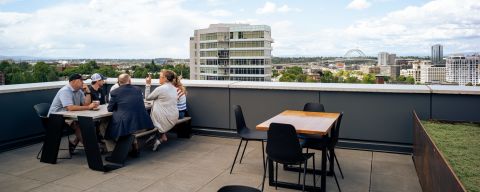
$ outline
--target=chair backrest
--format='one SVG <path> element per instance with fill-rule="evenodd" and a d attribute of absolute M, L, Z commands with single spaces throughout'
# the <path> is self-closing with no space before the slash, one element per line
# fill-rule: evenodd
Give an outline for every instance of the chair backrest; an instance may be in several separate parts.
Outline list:
<path fill-rule="evenodd" d="M 261 192 L 260 190 L 252 187 L 245 186 L 233 185 L 228 185 L 230 186 L 225 186 L 219 189 L 217 192 Z"/>
<path fill-rule="evenodd" d="M 325 110 L 323 104 L 317 103 L 306 103 L 304 106 L 304 107 L 303 111 L 318 112 L 325 112 Z"/>
<path fill-rule="evenodd" d="M 243 114 L 242 109 L 239 105 L 235 105 L 233 106 L 234 110 L 236 123 L 236 127 L 237 133 L 239 133 L 246 129 L 248 129 L 245 122 Z"/>
<path fill-rule="evenodd" d="M 337 121 L 335 125 L 335 127 L 332 131 L 331 137 L 331 141 L 330 145 L 335 146 L 338 142 L 340 129 L 341 123 L 343 116 L 343 112 L 341 112 Z"/>
<path fill-rule="evenodd" d="M 282 163 L 296 163 L 303 158 L 302 151 L 297 135 L 295 128 L 292 125 L 288 124 L 275 123 L 271 123 L 267 134 L 268 136 L 267 141 L 266 152 L 269 158 L 275 161 Z"/>
<path fill-rule="evenodd" d="M 41 104 L 37 104 L 32 107 L 35 109 L 35 110 L 38 116 L 42 118 L 46 118 L 47 117 L 50 106 L 50 104 L 48 103 L 39 103 Z"/>
<path fill-rule="evenodd" d="M 46 128 L 48 122 L 48 117 L 47 117 L 50 106 L 50 104 L 48 103 L 41 103 L 33 106 L 37 114 L 41 119 L 43 127 Z"/>

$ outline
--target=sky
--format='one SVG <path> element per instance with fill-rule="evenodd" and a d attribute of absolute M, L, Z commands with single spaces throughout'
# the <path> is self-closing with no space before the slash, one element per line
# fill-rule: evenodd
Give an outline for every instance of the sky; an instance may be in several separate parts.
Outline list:
<path fill-rule="evenodd" d="M 468 52 L 480 52 L 480 0 L 334 0 L 261 1 L 257 0 L 62 0 L 0 0 L 0 56 L 25 56 L 59 58 L 116 58 L 120 59 L 133 58 L 189 58 L 189 39 L 193 34 L 195 29 L 208 28 L 209 24 L 222 23 L 240 23 L 270 25 L 272 30 L 273 46 L 272 56 L 343 56 L 349 49 L 360 49 L 368 56 L 375 56 L 380 52 L 395 53 L 400 56 L 429 56 L 431 44 L 440 44 L 444 45 L 444 54 Z"/>

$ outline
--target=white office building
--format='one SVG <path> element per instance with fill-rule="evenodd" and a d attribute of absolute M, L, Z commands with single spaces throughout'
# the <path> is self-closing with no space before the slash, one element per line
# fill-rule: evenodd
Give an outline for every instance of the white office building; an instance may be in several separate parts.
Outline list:
<path fill-rule="evenodd" d="M 476 54 L 471 56 L 461 55 L 451 56 L 446 59 L 446 82 L 458 83 L 460 85 L 465 85 L 469 83 L 475 85 L 480 83 L 480 78 L 479 80 L 480 72 L 480 55 Z"/>
<path fill-rule="evenodd" d="M 440 84 L 446 81 L 446 67 L 436 67 L 429 65 L 423 65 L 420 70 L 420 82 L 425 84 Z"/>
<path fill-rule="evenodd" d="M 395 65 L 396 54 L 390 54 L 387 52 L 380 52 L 378 55 L 378 66 L 389 65 Z"/>
<path fill-rule="evenodd" d="M 431 62 L 435 65 L 443 65 L 443 46 L 439 44 L 436 44 L 431 47 Z"/>
<path fill-rule="evenodd" d="M 205 29 L 199 29 L 194 31 L 194 36 L 190 38 L 190 78 L 196 80 L 226 80 L 249 81 L 271 81 L 272 72 L 271 67 L 272 52 L 271 44 L 273 41 L 271 37 L 271 30 L 269 26 L 265 25 L 233 24 L 213 24 Z"/>

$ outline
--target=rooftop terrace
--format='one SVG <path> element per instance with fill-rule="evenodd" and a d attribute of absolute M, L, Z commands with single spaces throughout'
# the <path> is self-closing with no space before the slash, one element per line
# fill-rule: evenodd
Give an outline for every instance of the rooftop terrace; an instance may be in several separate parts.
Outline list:
<path fill-rule="evenodd" d="M 258 124 L 287 109 L 301 110 L 306 102 L 318 102 L 324 104 L 327 112 L 344 112 L 339 147 L 337 154 L 346 178 L 339 181 L 343 191 L 421 191 L 416 172 L 411 157 L 413 137 L 412 113 L 414 109 L 422 120 L 431 119 L 454 121 L 467 121 L 480 122 L 478 111 L 480 107 L 480 87 L 409 85 L 369 85 L 347 84 L 292 83 L 217 81 L 183 81 L 188 90 L 187 102 L 195 134 L 192 139 L 172 139 L 167 143 L 162 145 L 158 152 L 143 151 L 140 158 L 128 160 L 126 166 L 106 174 L 89 170 L 85 156 L 81 151 L 70 160 L 59 160 L 58 164 L 52 165 L 39 162 L 35 157 L 39 149 L 44 133 L 42 126 L 32 107 L 33 105 L 44 102 L 50 103 L 58 90 L 68 82 L 57 82 L 0 86 L 0 104 L 5 110 L 0 111 L 2 130 L 0 137 L 0 152 L 0 169 L 0 189 L 7 191 L 200 191 L 216 191 L 220 186 L 238 184 L 259 187 L 261 183 L 262 171 L 260 144 L 254 142 L 248 146 L 244 163 L 235 166 L 234 172 L 231 176 L 228 169 L 233 160 L 239 140 L 234 138 L 235 121 L 231 105 L 242 105 L 247 125 L 251 128 Z M 295 182 L 297 174 L 281 171 L 278 178 Z M 327 177 L 327 191 L 336 191 L 335 182 L 332 177 Z M 132 84 L 144 88 L 144 79 L 134 79 Z M 107 88 L 116 81 L 109 78 Z M 274 191 L 273 187 L 267 187 L 265 191 Z M 317 162 L 321 159 L 317 151 Z M 312 181 L 307 178 L 307 183 Z"/>
<path fill-rule="evenodd" d="M 239 140 L 237 139 L 194 135 L 191 139 L 177 139 L 173 135 L 168 142 L 160 146 L 159 151 L 155 152 L 144 150 L 139 158 L 128 160 L 126 166 L 108 173 L 89 170 L 83 150 L 79 150 L 73 159 L 59 160 L 58 164 L 51 165 L 39 162 L 35 157 L 42 144 L 34 145 L 6 152 L 0 154 L 0 190 L 5 191 L 34 191 L 38 192 L 67 191 L 75 192 L 80 191 L 126 191 L 130 192 L 168 191 L 185 192 L 200 191 L 210 192 L 218 190 L 221 186 L 234 184 L 250 186 L 260 188 L 263 171 L 262 163 L 261 146 L 259 142 L 251 142 L 248 147 L 242 164 L 236 164 L 233 173 L 229 174 L 230 167 L 234 157 Z M 421 191 L 421 189 L 410 154 L 406 155 L 366 151 L 338 149 L 337 154 L 345 176 L 345 180 L 339 179 L 343 191 L 401 191 L 410 192 Z M 297 174 L 293 172 L 285 172 L 280 169 L 279 180 L 295 182 L 297 178 Z M 327 177 L 327 191 L 337 191 L 333 177 Z M 314 151 L 317 156 L 316 160 L 318 165 L 320 164 L 320 151 Z M 267 185 L 264 191 L 276 191 L 275 188 Z M 307 183 L 312 181 L 312 175 L 307 175 Z M 278 191 L 293 191 L 278 187 Z M 321 179 L 317 175 L 317 180 Z"/>

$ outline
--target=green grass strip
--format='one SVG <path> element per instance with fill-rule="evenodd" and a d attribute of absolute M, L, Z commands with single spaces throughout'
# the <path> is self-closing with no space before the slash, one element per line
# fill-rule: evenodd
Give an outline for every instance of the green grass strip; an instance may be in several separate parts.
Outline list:
<path fill-rule="evenodd" d="M 476 124 L 460 123 L 453 124 L 433 121 L 422 121 L 422 123 L 430 136 L 431 136 L 437 146 L 441 151 L 467 190 L 471 192 L 480 192 L 480 126 Z"/>

